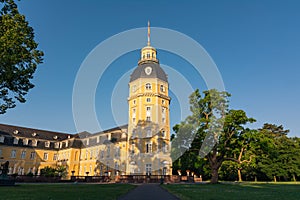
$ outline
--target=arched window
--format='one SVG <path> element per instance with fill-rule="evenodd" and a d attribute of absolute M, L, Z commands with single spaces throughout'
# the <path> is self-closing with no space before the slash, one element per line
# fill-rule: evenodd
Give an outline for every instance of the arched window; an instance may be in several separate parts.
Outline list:
<path fill-rule="evenodd" d="M 150 83 L 147 83 L 146 86 L 146 90 L 151 90 L 152 88 Z"/>

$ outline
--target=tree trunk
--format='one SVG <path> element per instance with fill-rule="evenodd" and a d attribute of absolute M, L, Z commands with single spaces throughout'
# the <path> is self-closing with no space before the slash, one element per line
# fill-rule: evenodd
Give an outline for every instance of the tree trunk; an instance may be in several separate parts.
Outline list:
<path fill-rule="evenodd" d="M 212 174 L 211 181 L 209 181 L 213 184 L 219 183 L 218 182 L 218 168 L 212 168 L 211 173 Z"/>
<path fill-rule="evenodd" d="M 277 182 L 276 177 L 275 175 L 274 178 L 274 182 Z"/>
<path fill-rule="evenodd" d="M 293 175 L 293 181 L 296 182 L 296 178 L 294 174 Z"/>
<path fill-rule="evenodd" d="M 257 182 L 257 176 L 255 176 L 255 182 Z"/>
<path fill-rule="evenodd" d="M 241 182 L 242 182 L 241 168 L 238 168 L 238 181 Z"/>

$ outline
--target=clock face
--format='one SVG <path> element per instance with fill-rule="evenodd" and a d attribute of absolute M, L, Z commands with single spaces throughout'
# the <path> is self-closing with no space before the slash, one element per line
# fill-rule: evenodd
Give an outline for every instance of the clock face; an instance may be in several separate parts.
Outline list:
<path fill-rule="evenodd" d="M 148 75 L 150 75 L 152 71 L 152 68 L 149 66 L 148 65 L 145 69 L 145 73 Z"/>

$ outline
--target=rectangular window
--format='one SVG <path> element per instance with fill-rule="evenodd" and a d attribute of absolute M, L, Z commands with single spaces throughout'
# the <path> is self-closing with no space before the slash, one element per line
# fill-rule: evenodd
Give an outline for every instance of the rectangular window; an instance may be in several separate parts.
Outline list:
<path fill-rule="evenodd" d="M 22 151 L 21 154 L 21 159 L 25 159 L 26 155 L 26 151 Z"/>
<path fill-rule="evenodd" d="M 86 150 L 85 154 L 85 158 L 87 161 L 88 155 L 88 150 Z"/>
<path fill-rule="evenodd" d="M 56 142 L 54 146 L 55 148 L 59 148 L 59 142 Z"/>
<path fill-rule="evenodd" d="M 147 106 L 146 109 L 147 111 L 151 111 L 151 107 Z"/>
<path fill-rule="evenodd" d="M 107 157 L 110 157 L 110 146 L 107 146 Z"/>
<path fill-rule="evenodd" d="M 116 147 L 115 153 L 115 157 L 118 158 L 120 157 L 120 147 Z"/>
<path fill-rule="evenodd" d="M 132 122 L 135 123 L 136 119 L 137 118 L 132 118 Z"/>
<path fill-rule="evenodd" d="M 92 159 L 94 155 L 94 150 L 91 150 L 90 157 L 90 159 Z"/>
<path fill-rule="evenodd" d="M 162 171 L 163 175 L 167 175 L 167 168 L 165 166 L 163 169 L 163 173 Z"/>
<path fill-rule="evenodd" d="M 165 89 L 163 85 L 160 85 L 160 91 L 163 92 L 165 91 Z"/>
<path fill-rule="evenodd" d="M 147 143 L 146 146 L 146 153 L 152 153 L 152 143 Z"/>
<path fill-rule="evenodd" d="M 146 119 L 146 121 L 151 121 L 151 117 L 149 116 L 147 116 Z"/>
<path fill-rule="evenodd" d="M 152 134 L 151 129 L 147 129 L 146 136 L 147 137 L 152 137 Z"/>
<path fill-rule="evenodd" d="M 31 152 L 30 157 L 31 160 L 34 160 L 36 156 L 36 153 L 35 152 Z"/>
<path fill-rule="evenodd" d="M 43 158 L 44 160 L 48 160 L 48 153 L 44 153 L 44 157 Z"/>
<path fill-rule="evenodd" d="M 100 168 L 100 176 L 103 176 L 103 165 L 101 165 Z"/>
<path fill-rule="evenodd" d="M 152 164 L 146 164 L 146 175 L 151 175 L 152 168 Z"/>
<path fill-rule="evenodd" d="M 134 154 L 135 152 L 135 146 L 134 142 L 131 146 L 131 154 Z"/>
<path fill-rule="evenodd" d="M 165 100 L 162 100 L 162 104 L 164 105 L 165 104 Z"/>
<path fill-rule="evenodd" d="M 162 149 L 165 154 L 167 151 L 167 146 L 165 142 L 163 142 L 162 145 Z"/>
<path fill-rule="evenodd" d="M 11 150 L 11 158 L 16 158 L 16 150 Z"/>
<path fill-rule="evenodd" d="M 147 102 L 151 102 L 151 98 L 147 98 L 146 101 Z"/>
<path fill-rule="evenodd" d="M 119 170 L 119 166 L 118 162 L 115 162 L 115 170 Z"/>
<path fill-rule="evenodd" d="M 56 155 L 58 154 L 54 154 L 53 156 L 53 160 L 56 161 L 58 156 Z"/>

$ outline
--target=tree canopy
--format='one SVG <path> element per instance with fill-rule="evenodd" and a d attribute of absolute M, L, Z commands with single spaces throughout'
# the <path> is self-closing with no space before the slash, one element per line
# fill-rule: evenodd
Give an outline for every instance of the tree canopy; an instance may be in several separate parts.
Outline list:
<path fill-rule="evenodd" d="M 0 0 L 1 5 L 0 18 L 0 114 L 6 113 L 7 109 L 16 107 L 16 101 L 23 103 L 26 101 L 25 96 L 34 85 L 31 81 L 38 65 L 38 64 L 42 63 L 43 57 L 43 52 L 37 49 L 38 45 L 34 38 L 34 31 L 32 27 L 30 27 L 28 22 L 26 21 L 25 16 L 19 13 L 16 3 L 12 0 Z"/>
<path fill-rule="evenodd" d="M 190 105 L 191 115 L 186 118 L 186 120 L 174 126 L 173 129 L 176 133 L 172 140 L 172 155 L 182 155 L 178 160 L 173 159 L 173 174 L 178 170 L 190 170 L 203 176 L 203 177 L 210 178 L 212 183 L 217 183 L 220 175 L 223 180 L 235 180 L 242 181 L 244 178 L 254 180 L 258 177 L 262 180 L 272 180 L 276 181 L 276 177 L 283 177 L 286 181 L 289 177 L 295 180 L 300 174 L 300 153 L 299 138 L 287 138 L 288 130 L 284 130 L 283 126 L 279 126 L 266 123 L 262 128 L 257 130 L 248 128 L 247 124 L 255 122 L 255 119 L 247 116 L 244 110 L 229 109 L 229 100 L 230 94 L 226 92 L 220 92 L 216 90 L 212 90 L 204 91 L 202 97 L 198 89 L 190 97 Z"/>

